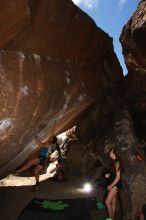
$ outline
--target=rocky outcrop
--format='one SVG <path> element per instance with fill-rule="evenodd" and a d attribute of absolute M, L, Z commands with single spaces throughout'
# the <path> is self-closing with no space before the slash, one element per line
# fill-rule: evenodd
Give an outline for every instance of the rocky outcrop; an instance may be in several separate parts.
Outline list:
<path fill-rule="evenodd" d="M 146 178 L 144 161 L 140 162 L 135 159 L 135 154 L 138 149 L 139 142 L 136 136 L 140 139 L 146 136 L 144 131 L 146 120 L 146 80 L 145 76 L 146 70 L 146 55 L 145 40 L 146 34 L 145 19 L 146 3 L 144 0 L 140 2 L 138 9 L 125 27 L 121 36 L 121 40 L 123 47 L 123 52 L 128 70 L 128 75 L 123 79 L 121 67 L 113 50 L 112 40 L 109 36 L 96 26 L 92 19 L 83 12 L 69 0 L 28 0 L 12 0 L 12 2 L 1 0 L 0 27 L 0 95 L 0 173 L 0 177 L 14 170 L 17 166 L 21 165 L 36 148 L 36 144 L 34 140 L 35 135 L 38 134 L 42 140 L 46 139 L 52 129 L 56 135 L 77 124 L 76 131 L 78 141 L 72 143 L 67 155 L 67 162 L 68 168 L 71 174 L 82 174 L 89 173 L 95 165 L 98 159 L 107 169 L 110 162 L 107 154 L 110 148 L 115 146 L 120 155 L 120 160 L 123 166 L 123 181 L 124 187 L 122 195 L 123 199 L 123 206 L 128 204 L 124 212 L 124 220 L 130 219 L 134 219 L 137 211 L 140 211 L 145 199 L 142 192 L 145 192 L 145 184 Z M 128 110 L 122 106 L 127 104 Z M 139 184 L 141 187 L 139 191 Z"/>
<path fill-rule="evenodd" d="M 146 67 L 146 49 L 145 45 L 146 31 L 146 4 L 145 0 L 141 0 L 136 11 L 128 22 L 124 27 L 120 38 L 123 48 L 123 52 L 125 59 L 125 61 L 129 71 L 135 70 L 141 70 L 145 71 Z"/>
<path fill-rule="evenodd" d="M 92 158 L 94 162 L 95 155 L 108 169 L 110 162 L 108 155 L 109 150 L 114 146 L 119 154 L 119 158 L 122 165 L 122 175 L 123 189 L 121 194 L 122 198 L 123 220 L 136 219 L 138 215 L 142 210 L 143 205 L 145 204 L 146 198 L 144 194 L 145 191 L 146 171 L 145 155 L 141 146 L 140 141 L 146 141 L 146 133 L 145 129 L 146 121 L 146 68 L 145 64 L 146 54 L 145 48 L 146 18 L 146 1 L 141 1 L 136 12 L 133 15 L 128 23 L 124 28 L 120 39 L 122 43 L 125 60 L 128 70 L 128 75 L 121 80 L 116 89 L 118 92 L 119 100 L 113 93 L 91 108 L 86 115 L 80 122 L 77 127 L 77 134 L 82 143 L 85 143 L 85 148 L 87 152 L 94 156 Z M 137 152 L 143 159 L 141 162 L 136 158 Z M 115 117 L 113 121 L 113 114 L 115 114 Z M 117 110 L 122 106 L 121 110 Z"/>
<path fill-rule="evenodd" d="M 127 75 L 123 81 L 121 83 L 119 87 L 120 89 L 120 93 L 122 98 L 127 105 L 132 117 L 135 131 L 137 135 L 139 140 L 143 140 L 146 141 L 146 133 L 145 129 L 146 123 L 146 76 L 140 71 L 138 72 L 132 72 L 132 73 Z"/>
<path fill-rule="evenodd" d="M 123 124 L 123 128 L 118 136 L 120 139 L 121 137 L 120 143 L 118 140 L 118 147 L 120 152 L 122 164 L 124 165 L 124 174 L 123 178 L 124 188 L 122 196 L 123 196 L 123 209 L 126 203 L 124 214 L 124 219 L 135 219 L 138 212 L 142 211 L 142 207 L 145 203 L 146 199 L 143 193 L 146 189 L 145 188 L 146 174 L 145 169 L 146 171 L 145 158 L 141 163 L 137 161 L 135 155 L 136 151 L 140 151 L 140 154 L 145 157 L 141 148 L 141 147 L 145 147 L 140 144 L 141 141 L 146 141 L 146 133 L 145 129 L 146 121 L 146 48 L 145 44 L 146 32 L 146 0 L 141 0 L 136 11 L 124 27 L 120 39 L 123 49 L 123 53 L 127 67 L 128 71 L 128 75 L 122 80 L 119 87 L 120 95 L 122 97 L 123 103 L 127 105 L 132 119 L 128 115 L 126 116 Z M 124 128 L 126 133 L 121 132 Z M 117 123 L 117 130 L 119 126 Z M 130 129 L 126 129 L 129 127 L 130 125 Z"/>
<path fill-rule="evenodd" d="M 1 7 L 0 20 L 2 24 L 0 27 L 0 46 L 1 50 L 0 55 L 0 92 L 1 96 L 0 103 L 1 107 L 0 112 L 0 175 L 12 171 L 25 160 L 28 156 L 36 147 L 34 136 L 38 133 L 43 141 L 48 135 L 51 129 L 55 126 L 54 134 L 57 134 L 77 124 L 90 108 L 93 105 L 101 103 L 114 89 L 117 84 L 122 78 L 122 71 L 116 56 L 113 50 L 112 39 L 105 33 L 101 29 L 96 27 L 95 23 L 84 13 L 70 1 L 66 0 L 56 0 L 52 1 L 44 0 L 32 1 L 34 0 L 24 1 L 13 0 L 8 5 L 8 1 L 1 1 Z"/>
<path fill-rule="evenodd" d="M 146 197 L 144 193 L 146 189 L 145 180 L 146 182 L 146 175 L 145 168 L 146 170 L 146 165 L 145 161 L 138 161 L 135 156 L 137 152 L 144 158 L 143 152 L 139 146 L 139 144 L 133 128 L 133 121 L 127 109 L 125 108 L 119 111 L 115 116 L 114 122 L 108 134 L 105 138 L 102 147 L 104 146 L 104 154 L 102 156 L 103 161 L 106 161 L 105 156 L 113 146 L 119 156 L 121 165 L 122 181 L 123 186 L 122 193 L 122 206 L 124 217 L 123 215 L 123 220 L 131 219 L 135 219 L 136 216 L 141 212 L 142 208 L 146 201 Z M 97 152 L 101 151 L 99 145 L 97 145 Z"/>
<path fill-rule="evenodd" d="M 81 145 L 81 143 L 77 141 L 73 141 L 70 145 L 68 154 L 67 155 L 67 165 L 70 174 L 73 175 L 80 175 L 89 174 L 91 171 L 97 159 L 95 158 L 94 160 L 93 158 L 83 145 Z"/>
<path fill-rule="evenodd" d="M 146 48 L 145 44 L 146 34 L 146 0 L 141 0 L 136 11 L 128 22 L 123 29 L 120 39 L 122 44 L 124 57 L 125 57 L 125 61 L 128 69 L 128 74 L 120 85 L 121 95 L 126 102 L 133 119 L 134 123 L 134 127 L 139 138 L 140 139 L 144 139 L 146 142 L 146 134 L 145 130 L 146 120 Z"/>
<path fill-rule="evenodd" d="M 69 0 L 70 1 L 62 0 L 46 1 L 23 0 L 21 3 L 17 0 L 13 0 L 11 4 L 9 4 L 9 9 L 8 11 L 7 1 L 2 1 L 1 5 L 1 9 L 2 13 L 0 18 L 3 23 L 0 30 L 1 34 L 0 41 L 0 49 L 20 51 L 26 54 L 31 54 L 35 53 L 41 56 L 49 56 L 52 58 L 60 58 L 70 60 L 81 63 L 85 62 L 88 63 L 95 63 L 98 59 L 99 61 L 104 53 L 105 55 L 103 48 L 109 49 L 111 46 L 111 42 L 105 33 L 101 29 L 97 28 L 95 24 L 91 19 Z"/>
<path fill-rule="evenodd" d="M 90 114 L 87 122 L 87 117 L 84 122 L 87 126 L 84 126 L 84 130 L 79 126 L 77 129 L 77 135 L 81 134 L 81 143 L 78 149 L 82 149 L 82 154 L 84 151 L 84 156 L 83 158 L 87 157 L 87 152 L 90 157 L 88 161 L 89 167 L 92 165 L 91 173 L 95 164 L 99 161 L 103 164 L 105 168 L 109 169 L 111 162 L 109 158 L 109 153 L 110 149 L 114 148 L 117 154 L 120 161 L 121 166 L 122 190 L 120 190 L 123 214 L 123 220 L 136 219 L 136 216 L 141 212 L 146 200 L 146 197 L 144 193 L 146 189 L 145 180 L 146 182 L 146 163 L 145 156 L 143 150 L 140 145 L 134 129 L 133 121 L 126 106 L 117 111 L 112 118 L 112 123 L 110 120 L 106 120 L 107 125 L 107 129 L 101 129 L 99 133 L 98 128 L 96 128 L 94 133 L 94 128 L 92 119 L 92 115 L 96 115 L 97 121 L 99 115 L 98 111 L 94 114 Z M 74 161 L 70 163 L 70 166 L 74 167 L 74 164 L 79 164 L 81 168 L 82 166 L 80 161 L 77 156 Z M 136 155 L 138 154 L 143 160 L 137 160 Z M 85 162 L 85 167 L 87 167 L 86 171 L 89 168 Z M 87 130 L 91 131 L 87 136 Z M 94 169 L 94 179 L 96 174 Z M 94 113 L 93 108 L 91 113 Z M 79 167 L 80 172 L 82 170 Z M 78 163 L 76 161 L 78 158 Z M 97 166 L 99 170 L 99 166 L 95 165 Z M 86 137 L 85 139 L 82 137 Z"/>

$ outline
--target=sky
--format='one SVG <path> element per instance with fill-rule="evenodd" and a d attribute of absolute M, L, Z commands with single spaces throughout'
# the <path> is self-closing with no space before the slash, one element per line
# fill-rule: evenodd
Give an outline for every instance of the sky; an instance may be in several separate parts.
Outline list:
<path fill-rule="evenodd" d="M 71 0 L 79 7 L 84 11 L 95 21 L 96 25 L 109 34 L 109 36 L 113 38 L 114 48 L 121 65 L 123 69 L 123 74 L 126 75 L 127 71 L 122 53 L 122 49 L 119 40 L 120 35 L 123 27 L 128 21 L 136 9 L 139 2 L 139 0 Z"/>

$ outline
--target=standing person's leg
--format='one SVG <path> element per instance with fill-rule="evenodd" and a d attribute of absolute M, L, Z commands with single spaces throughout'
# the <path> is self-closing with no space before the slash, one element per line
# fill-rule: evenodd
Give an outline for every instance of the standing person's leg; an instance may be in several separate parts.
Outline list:
<path fill-rule="evenodd" d="M 116 194 L 115 196 L 111 202 L 111 204 L 113 212 L 113 217 L 115 215 L 116 203 Z"/>
<path fill-rule="evenodd" d="M 39 185 L 39 175 L 41 168 L 42 170 L 42 165 L 38 164 L 37 165 L 35 168 L 34 173 L 36 182 L 36 186 Z"/>
<path fill-rule="evenodd" d="M 37 157 L 33 159 L 28 162 L 21 168 L 17 170 L 16 170 L 15 174 L 16 172 L 16 175 L 18 175 L 24 171 L 28 169 L 32 166 L 39 164 L 40 160 L 39 157 Z"/>
<path fill-rule="evenodd" d="M 43 165 L 45 165 L 47 161 L 47 158 L 45 157 L 39 157 L 39 162 L 36 166 L 34 172 L 36 183 L 36 184 L 33 189 L 33 191 L 35 191 L 39 189 L 40 185 L 39 178 L 40 170 L 42 169 Z"/>
<path fill-rule="evenodd" d="M 108 211 L 109 217 L 113 219 L 115 212 L 114 214 L 115 209 L 112 204 L 113 200 L 116 198 L 117 190 L 114 188 L 112 188 L 108 193 L 108 194 L 105 201 L 106 206 Z"/>

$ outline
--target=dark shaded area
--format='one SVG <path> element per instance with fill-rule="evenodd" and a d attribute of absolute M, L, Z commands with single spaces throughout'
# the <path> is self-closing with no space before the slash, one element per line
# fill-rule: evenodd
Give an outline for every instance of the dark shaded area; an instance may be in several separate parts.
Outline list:
<path fill-rule="evenodd" d="M 24 210 L 31 211 L 28 213 L 27 211 L 26 215 L 31 213 L 33 215 L 32 211 L 32 206 L 27 206 L 31 202 L 34 197 L 42 199 L 55 200 L 61 200 L 61 201 L 65 199 L 74 201 L 75 199 L 79 199 L 79 201 L 82 201 L 82 199 L 90 198 L 95 196 L 97 200 L 98 201 L 102 201 L 104 191 L 94 191 L 89 194 L 87 193 L 78 191 L 79 188 L 81 188 L 83 183 L 84 183 L 85 179 L 76 177 L 73 177 L 67 181 L 61 183 L 59 182 L 50 181 L 49 179 L 42 182 L 41 183 L 41 189 L 35 192 L 31 192 L 32 186 L 8 187 L 0 187 L 0 195 L 1 199 L 0 202 L 0 206 L 1 220 L 16 220 L 20 214 Z M 78 208 L 80 207 L 81 209 L 85 211 L 85 206 L 89 208 L 89 204 L 80 203 L 79 207 L 77 206 L 79 205 L 73 203 L 74 211 L 78 212 Z M 91 214 L 91 215 L 95 215 L 97 219 L 99 213 L 97 209 L 97 212 Z M 101 211 L 101 215 L 103 216 L 103 220 L 106 216 L 106 213 Z M 39 211 L 43 210 L 37 208 L 38 212 Z M 91 206 L 91 210 L 93 207 L 93 202 Z M 94 205 L 94 211 L 95 209 L 95 203 Z"/>
<path fill-rule="evenodd" d="M 70 219 L 73 220 L 77 219 L 84 220 L 84 219 L 88 220 L 92 219 L 90 215 L 90 211 L 93 210 L 97 210 L 96 203 L 97 203 L 96 198 L 85 198 L 79 199 L 59 200 L 55 200 L 41 199 L 35 198 L 30 202 L 17 219 L 20 220 L 25 219 L 27 215 L 27 219 L 32 219 L 32 217 L 36 219 L 41 219 L 41 217 L 43 214 L 44 212 L 44 219 L 50 218 L 54 220 L 58 219 L 57 218 L 61 219 L 70 220 Z M 45 215 L 46 213 L 46 217 Z"/>

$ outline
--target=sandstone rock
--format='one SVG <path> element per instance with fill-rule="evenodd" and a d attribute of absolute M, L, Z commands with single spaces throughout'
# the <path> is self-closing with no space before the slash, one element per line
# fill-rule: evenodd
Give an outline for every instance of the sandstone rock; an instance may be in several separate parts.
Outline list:
<path fill-rule="evenodd" d="M 145 40 L 146 35 L 145 18 L 145 0 L 140 2 L 138 9 L 125 27 L 121 36 L 122 47 L 129 73 L 127 77 L 123 79 L 121 67 L 113 50 L 112 40 L 109 36 L 96 26 L 92 19 L 83 12 L 69 0 L 35 0 L 23 1 L 13 0 L 10 2 L 2 0 L 0 11 L 0 46 L 1 50 L 0 55 L 0 103 L 1 107 L 0 112 L 0 176 L 12 171 L 18 166 L 22 164 L 28 156 L 36 150 L 36 144 L 33 137 L 38 133 L 43 141 L 49 134 L 51 128 L 55 127 L 54 134 L 58 134 L 77 124 L 77 132 L 80 142 L 72 144 L 67 156 L 68 167 L 71 174 L 83 174 L 91 172 L 98 158 L 107 168 L 110 162 L 107 154 L 110 148 L 116 145 L 116 147 L 120 154 L 120 159 L 124 167 L 123 178 L 124 187 L 123 194 L 123 206 L 128 204 L 124 212 L 125 220 L 129 218 L 134 219 L 137 210 L 141 209 L 145 199 L 143 192 L 146 192 L 145 185 L 146 178 L 145 169 L 145 162 L 139 163 L 135 160 L 135 151 L 138 141 L 135 134 L 142 123 L 141 121 L 136 129 L 136 118 L 140 118 L 142 111 L 146 120 L 146 107 L 145 100 L 146 82 L 145 78 L 146 68 L 146 59 Z M 119 111 L 122 104 L 128 104 L 128 108 L 134 121 L 134 131 L 131 117 L 127 110 Z M 141 185 L 141 190 L 137 187 Z"/>
<path fill-rule="evenodd" d="M 92 19 L 83 12 L 69 0 L 52 0 L 24 1 L 13 0 L 9 5 L 8 11 L 8 1 L 1 1 L 0 23 L 4 24 L 0 27 L 0 49 L 1 47 L 0 60 L 1 69 L 0 76 L 0 91 L 1 97 L 0 102 L 1 106 L 0 113 L 0 175 L 13 170 L 25 160 L 28 156 L 36 147 L 34 137 L 37 133 L 44 140 L 52 128 L 57 124 L 54 134 L 57 134 L 77 124 L 92 104 L 100 102 L 122 78 L 122 71 L 116 56 L 113 51 L 112 39 L 99 28 L 98 29 Z"/>
<path fill-rule="evenodd" d="M 122 44 L 124 57 L 125 57 L 125 61 L 128 69 L 128 74 L 123 80 L 120 85 L 120 92 L 128 107 L 133 119 L 134 123 L 134 127 L 139 138 L 140 139 L 145 139 L 146 134 L 145 130 L 146 120 L 146 48 L 145 44 L 146 34 L 146 0 L 141 0 L 136 11 L 130 19 L 123 29 L 120 39 Z"/>
<path fill-rule="evenodd" d="M 142 162 L 137 161 L 135 156 L 136 152 L 142 153 L 140 147 L 139 149 L 139 144 L 133 128 L 133 121 L 128 111 L 125 107 L 124 109 L 119 111 L 115 116 L 115 118 L 112 127 L 110 127 L 110 131 L 107 136 L 106 135 L 104 141 L 101 146 L 97 141 L 97 152 L 100 152 L 101 159 L 106 163 L 104 164 L 109 166 L 108 161 L 106 157 L 106 154 L 108 159 L 108 153 L 110 149 L 114 147 L 119 156 L 121 167 L 122 181 L 123 187 L 121 192 L 122 196 L 122 207 L 124 216 L 123 217 L 124 220 L 135 219 L 138 212 L 140 212 L 146 200 L 146 196 L 144 193 L 146 189 L 145 180 L 146 182 L 146 164 L 144 159 Z"/>
<path fill-rule="evenodd" d="M 97 158 L 93 158 L 83 145 L 79 142 L 77 141 L 75 141 L 70 144 L 69 149 L 67 156 L 67 162 L 69 171 L 71 175 L 83 175 L 91 173 L 91 171 L 93 167 L 97 160 Z"/>
<path fill-rule="evenodd" d="M 141 139 L 146 140 L 146 133 L 145 129 L 146 121 L 146 81 L 145 73 L 144 75 L 141 71 L 135 73 L 133 72 L 132 74 L 128 74 L 125 78 L 121 83 L 119 87 L 120 89 L 120 93 L 122 98 L 127 105 L 133 120 L 134 126 L 135 131 L 137 136 L 139 140 Z"/>
<path fill-rule="evenodd" d="M 146 67 L 146 49 L 145 45 L 146 33 L 146 4 L 145 0 L 141 0 L 136 11 L 133 15 L 129 21 L 124 27 L 120 38 L 123 48 L 123 52 L 125 59 L 126 64 L 128 68 L 128 70 L 132 71 L 133 70 L 141 70 L 145 71 Z"/>

